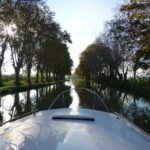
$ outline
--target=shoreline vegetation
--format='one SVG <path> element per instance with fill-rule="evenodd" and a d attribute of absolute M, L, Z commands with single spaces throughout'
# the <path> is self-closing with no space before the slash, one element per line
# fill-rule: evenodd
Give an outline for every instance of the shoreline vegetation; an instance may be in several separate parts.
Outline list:
<path fill-rule="evenodd" d="M 111 78 L 111 79 L 107 77 L 99 78 L 97 78 L 87 79 L 83 77 L 81 78 L 80 76 L 74 75 L 73 80 L 85 80 L 85 82 L 89 82 L 91 81 L 97 83 L 95 84 L 100 84 L 104 86 L 105 87 L 110 87 L 110 88 L 124 92 L 127 94 L 131 94 L 132 95 L 136 98 L 136 97 L 140 97 L 148 99 L 150 102 L 150 80 L 144 79 L 136 79 L 136 80 L 133 78 L 128 78 L 125 82 L 124 80 L 120 81 L 121 80 Z"/>
<path fill-rule="evenodd" d="M 8 94 L 12 94 L 17 92 L 21 92 L 33 89 L 41 88 L 46 86 L 50 86 L 50 85 L 62 83 L 68 80 L 63 79 L 65 80 L 59 80 L 47 82 L 44 82 L 42 83 L 43 82 L 35 83 L 36 82 L 29 84 L 27 82 L 23 81 L 22 82 L 20 85 L 16 85 L 14 84 L 13 86 L 13 84 L 2 86 L 4 87 L 0 87 L 0 96 L 3 96 Z"/>
<path fill-rule="evenodd" d="M 138 97 L 149 98 L 150 98 L 150 84 L 148 80 L 140 79 L 142 80 L 136 80 L 132 78 L 129 79 L 125 81 L 123 79 L 122 81 L 115 79 L 117 80 L 112 79 L 112 80 L 108 78 L 104 78 L 106 79 L 93 79 L 93 81 L 97 82 L 95 83 L 99 83 L 105 86 L 108 86 L 112 88 L 120 90 L 126 93 L 131 94 Z"/>

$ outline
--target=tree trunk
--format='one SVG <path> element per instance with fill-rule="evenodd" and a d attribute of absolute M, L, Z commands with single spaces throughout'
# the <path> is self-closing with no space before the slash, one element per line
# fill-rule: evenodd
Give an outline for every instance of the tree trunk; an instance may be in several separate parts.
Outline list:
<path fill-rule="evenodd" d="M 0 66 L 0 87 L 3 85 L 2 80 L 2 71 Z"/>
<path fill-rule="evenodd" d="M 51 81 L 51 77 L 50 74 L 52 73 L 48 72 L 48 81 Z"/>
<path fill-rule="evenodd" d="M 116 74 L 118 77 L 121 82 L 123 78 L 123 75 L 120 73 L 118 68 L 117 67 Z"/>
<path fill-rule="evenodd" d="M 20 85 L 20 75 L 19 77 L 20 72 L 20 68 L 17 68 L 16 66 L 15 71 L 15 83 L 16 85 Z"/>
<path fill-rule="evenodd" d="M 48 70 L 47 69 L 45 73 L 46 75 L 46 82 L 49 82 L 48 74 Z"/>
<path fill-rule="evenodd" d="M 133 76 L 136 81 L 136 73 L 138 69 L 138 65 L 136 63 L 133 67 Z"/>
<path fill-rule="evenodd" d="M 127 66 L 126 72 L 124 74 L 124 81 L 126 81 L 127 80 L 128 68 Z"/>
<path fill-rule="evenodd" d="M 2 66 L 4 59 L 4 55 L 7 48 L 7 45 L 8 37 L 7 35 L 4 42 L 1 46 L 0 59 L 0 86 L 2 86 L 3 85 L 2 80 Z"/>
<path fill-rule="evenodd" d="M 41 77 L 41 81 L 43 84 L 44 80 L 44 74 L 42 73 L 44 73 L 42 68 L 41 70 L 40 68 Z"/>
<path fill-rule="evenodd" d="M 36 78 L 36 83 L 39 83 L 39 67 L 37 65 L 37 69 Z"/>
<path fill-rule="evenodd" d="M 110 65 L 109 71 L 109 75 L 110 79 L 114 79 L 114 72 L 112 67 Z"/>
<path fill-rule="evenodd" d="M 31 84 L 31 67 L 27 67 L 27 80 L 28 84 Z"/>
<path fill-rule="evenodd" d="M 53 76 L 54 80 L 56 80 L 56 73 L 54 71 Z"/>
<path fill-rule="evenodd" d="M 134 74 L 133 74 L 135 81 L 136 79 L 136 70 L 133 71 Z"/>
<path fill-rule="evenodd" d="M 57 80 L 57 73 L 55 73 L 55 80 Z"/>

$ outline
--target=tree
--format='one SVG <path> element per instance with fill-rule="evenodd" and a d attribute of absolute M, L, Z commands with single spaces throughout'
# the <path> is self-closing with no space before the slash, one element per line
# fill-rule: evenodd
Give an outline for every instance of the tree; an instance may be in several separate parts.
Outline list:
<path fill-rule="evenodd" d="M 111 77 L 118 77 L 121 81 L 122 79 L 126 80 L 127 78 L 127 77 L 129 66 L 131 63 L 132 51 L 134 44 L 127 31 L 129 27 L 128 24 L 128 19 L 126 16 L 122 15 L 117 15 L 116 18 L 106 23 L 105 28 L 105 32 L 103 36 L 103 40 L 106 45 L 108 45 L 111 50 L 111 54 L 112 60 L 110 65 L 111 69 Z"/>
<path fill-rule="evenodd" d="M 3 22 L 1 22 L 0 25 L 0 86 L 2 86 L 2 67 L 4 60 L 4 55 L 7 48 L 8 40 L 8 35 L 5 29 L 5 26 Z"/>
<path fill-rule="evenodd" d="M 101 78 L 105 75 L 108 74 L 108 67 L 110 60 L 110 52 L 109 48 L 100 41 L 96 41 L 96 42 L 88 46 L 85 51 L 81 53 L 80 58 L 80 63 L 76 70 L 79 74 L 85 76 L 86 79 L 97 78 Z"/>
<path fill-rule="evenodd" d="M 20 84 L 20 69 L 26 68 L 27 75 L 27 79 L 29 84 L 31 83 L 31 70 L 34 66 L 37 72 L 36 81 L 39 82 L 39 71 L 41 75 L 41 82 L 44 82 L 44 76 L 46 76 L 46 80 L 49 81 L 51 73 L 56 73 L 59 78 L 63 78 L 66 74 L 70 74 L 72 63 L 68 50 L 67 43 L 71 43 L 70 35 L 66 31 L 62 31 L 62 30 L 59 24 L 55 22 L 53 18 L 54 14 L 55 13 L 51 12 L 43 0 L 27 0 L 29 1 L 23 0 L 5 0 L 7 1 L 2 1 L 0 10 L 2 15 L 0 17 L 4 23 L 6 17 L 8 26 L 10 26 L 13 34 L 8 34 L 8 38 L 3 42 L 3 52 L 6 48 L 7 42 L 9 46 L 11 53 L 11 59 L 15 72 L 15 79 L 16 85 Z M 56 60 L 60 57 L 62 57 L 60 65 Z"/>
<path fill-rule="evenodd" d="M 8 43 L 9 35 L 12 33 L 9 33 L 8 29 L 12 28 L 11 27 L 10 25 L 12 14 L 10 10 L 10 2 L 11 4 L 10 0 L 6 0 L 5 2 L 4 0 L 0 2 L 0 86 L 2 86 L 2 66 L 4 61 L 5 51 L 6 51 L 8 47 Z"/>
<path fill-rule="evenodd" d="M 49 20 L 47 24 L 43 24 L 43 20 L 41 23 L 41 26 L 43 29 L 41 34 L 38 35 L 40 35 L 39 40 L 39 49 L 37 49 L 36 57 L 37 79 L 38 82 L 38 73 L 40 70 L 41 76 L 41 81 L 43 82 L 44 73 L 45 71 L 46 80 L 49 80 L 51 72 L 53 73 L 55 79 L 59 79 L 63 78 L 65 74 L 70 74 L 72 63 L 72 61 L 68 52 L 68 49 L 66 45 L 67 42 L 71 43 L 70 35 L 65 31 L 61 31 L 60 25 L 50 20 L 52 16 L 49 16 L 49 18 L 46 18 Z M 69 62 L 65 63 L 65 61 L 66 60 Z M 58 61 L 58 57 L 60 60 L 62 61 Z"/>
<path fill-rule="evenodd" d="M 24 59 L 26 67 L 27 75 L 27 80 L 30 85 L 31 81 L 31 71 L 33 64 L 34 59 L 36 51 L 37 48 L 38 50 L 38 45 L 37 43 L 38 39 L 38 35 L 39 25 L 36 24 L 40 21 L 41 18 L 40 17 L 41 14 L 39 13 L 42 11 L 37 5 L 37 4 L 31 1 L 31 2 L 28 6 L 25 11 L 26 15 L 26 16 L 30 16 L 28 18 L 28 30 L 26 34 L 26 38 L 27 42 L 26 41 L 25 60 Z"/>
<path fill-rule="evenodd" d="M 128 31 L 128 32 L 130 36 L 136 44 L 136 47 L 134 48 L 135 52 L 134 63 L 135 66 L 133 67 L 134 69 L 134 74 L 136 74 L 136 70 L 140 67 L 146 69 L 148 69 L 150 65 L 150 41 L 149 43 L 150 35 L 150 12 L 149 14 L 150 6 L 150 1 L 148 0 L 136 0 L 134 1 L 130 1 L 130 2 L 123 5 L 122 5 L 120 10 L 126 15 L 127 15 L 129 21 L 128 23 L 130 27 Z"/>
<path fill-rule="evenodd" d="M 20 80 L 19 73 L 20 75 L 20 70 L 23 66 L 23 63 L 25 59 L 25 54 L 27 50 L 28 40 L 27 40 L 30 27 L 31 19 L 31 7 L 32 0 L 30 0 L 29 3 L 22 3 L 22 1 L 15 1 L 17 2 L 12 1 L 10 6 L 9 11 L 11 11 L 12 9 L 13 13 L 12 18 L 10 22 L 15 26 L 15 33 L 14 35 L 9 37 L 9 45 L 10 45 L 12 61 L 15 72 L 15 81 L 16 85 L 20 84 Z"/>

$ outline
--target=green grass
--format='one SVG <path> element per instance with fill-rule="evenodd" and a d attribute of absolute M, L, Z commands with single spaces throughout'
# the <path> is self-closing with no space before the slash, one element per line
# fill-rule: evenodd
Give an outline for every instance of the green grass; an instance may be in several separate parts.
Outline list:
<path fill-rule="evenodd" d="M 12 75 L 4 75 L 2 76 L 3 82 L 3 86 L 14 86 L 15 84 L 15 75 L 14 74 Z M 24 75 L 20 75 L 20 84 L 23 85 L 28 85 L 27 80 L 27 76 Z M 35 84 L 36 82 L 36 77 L 35 76 L 31 76 L 31 80 L 32 84 Z M 52 81 L 54 81 L 53 77 L 51 80 Z M 39 81 L 39 83 L 43 84 L 42 83 L 42 82 Z M 46 83 L 46 81 L 43 82 Z"/>
<path fill-rule="evenodd" d="M 46 86 L 58 83 L 61 83 L 65 81 L 66 80 L 61 80 L 59 81 L 53 81 L 48 83 L 44 82 L 46 83 L 36 83 L 28 84 L 27 82 L 23 81 L 21 81 L 21 85 L 16 86 L 15 84 L 14 86 L 14 82 L 10 81 L 9 81 L 4 85 L 6 86 L 0 87 L 0 95 L 4 95 L 12 93 L 20 92 L 32 89 L 40 88 Z"/>

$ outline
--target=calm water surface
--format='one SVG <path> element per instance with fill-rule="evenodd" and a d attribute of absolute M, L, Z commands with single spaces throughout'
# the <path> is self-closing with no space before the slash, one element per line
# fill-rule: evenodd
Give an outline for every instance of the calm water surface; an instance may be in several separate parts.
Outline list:
<path fill-rule="evenodd" d="M 65 90 L 67 90 L 71 88 L 78 88 L 85 87 L 90 89 L 98 93 L 103 99 L 110 110 L 112 112 L 117 112 L 143 129 L 147 132 L 150 133 L 150 97 L 149 99 L 145 99 L 140 97 L 136 97 L 132 95 L 107 87 L 105 87 L 100 84 L 94 83 L 95 82 L 90 82 L 86 83 L 85 81 L 81 80 L 75 80 L 71 81 L 68 81 L 63 84 L 57 84 L 33 90 L 13 94 L 9 94 L 4 96 L 0 96 L 0 123 L 2 123 L 14 118 L 15 117 L 19 116 L 32 111 L 36 109 L 41 110 L 46 110 L 50 106 L 57 95 L 61 92 Z M 52 107 L 53 108 L 71 108 L 76 109 L 79 107 L 92 109 L 97 110 L 106 111 L 105 108 L 101 102 L 101 101 L 97 99 L 98 98 L 92 95 L 94 94 L 90 94 L 84 91 L 78 90 L 73 90 L 68 93 L 65 94 L 64 97 L 60 97 Z"/>

